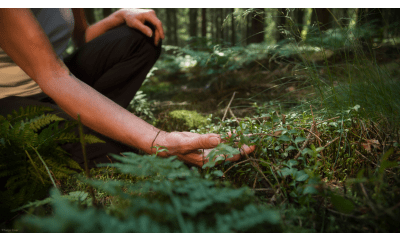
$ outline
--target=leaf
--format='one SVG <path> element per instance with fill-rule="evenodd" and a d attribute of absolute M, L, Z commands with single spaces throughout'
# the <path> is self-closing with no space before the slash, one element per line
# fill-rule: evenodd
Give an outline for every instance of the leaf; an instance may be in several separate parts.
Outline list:
<path fill-rule="evenodd" d="M 218 170 L 214 171 L 211 173 L 218 177 L 222 177 L 223 176 L 223 172 L 221 170 Z"/>
<path fill-rule="evenodd" d="M 314 153 L 311 149 L 307 148 L 305 148 L 304 150 L 303 148 L 302 155 L 306 155 L 307 154 L 311 157 L 312 157 Z"/>
<path fill-rule="evenodd" d="M 290 147 L 286 148 L 286 152 L 287 151 L 295 150 L 298 149 L 293 146 L 288 146 Z"/>
<path fill-rule="evenodd" d="M 308 194 L 318 194 L 318 191 L 312 186 L 307 186 L 303 191 L 303 195 Z"/>
<path fill-rule="evenodd" d="M 305 173 L 302 169 L 300 172 L 299 170 L 296 174 L 296 181 L 302 182 L 303 181 L 307 180 L 309 177 L 307 173 Z"/>
<path fill-rule="evenodd" d="M 277 139 L 280 141 L 287 142 L 291 141 L 291 138 L 286 135 L 282 135 Z"/>
<path fill-rule="evenodd" d="M 324 150 L 324 147 L 318 147 L 317 149 L 316 147 L 316 152 L 319 152 Z"/>
<path fill-rule="evenodd" d="M 290 169 L 291 168 L 294 166 L 298 165 L 298 161 L 291 159 L 293 160 L 289 160 L 287 163 L 287 165 Z"/>
<path fill-rule="evenodd" d="M 381 163 L 379 168 L 379 172 L 380 174 L 384 172 L 385 169 L 394 167 L 398 166 L 397 162 L 395 161 L 389 161 L 388 159 L 393 153 L 394 149 L 392 148 L 390 148 L 383 156 L 381 160 Z"/>
<path fill-rule="evenodd" d="M 350 214 L 353 210 L 355 206 L 354 205 L 350 200 L 343 197 L 335 194 L 331 196 L 331 201 L 333 205 L 338 211 L 343 213 Z"/>
<path fill-rule="evenodd" d="M 292 174 L 293 170 L 294 169 L 288 168 L 283 168 L 279 170 L 278 169 L 278 174 L 282 176 L 283 177 L 285 177 Z"/>
<path fill-rule="evenodd" d="M 299 144 L 297 143 L 302 142 L 306 140 L 306 138 L 302 137 L 296 137 L 295 142 L 294 140 L 295 144 Z"/>

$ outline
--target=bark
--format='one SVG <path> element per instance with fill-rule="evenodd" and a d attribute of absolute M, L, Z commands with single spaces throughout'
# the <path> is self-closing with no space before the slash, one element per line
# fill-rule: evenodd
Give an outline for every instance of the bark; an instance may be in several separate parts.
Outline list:
<path fill-rule="evenodd" d="M 315 8 L 317 9 L 313 9 L 311 21 L 313 23 L 318 23 L 319 28 L 321 31 L 325 31 L 331 28 L 332 26 L 330 18 L 331 18 L 331 14 L 329 12 L 327 8 Z"/>
<path fill-rule="evenodd" d="M 207 14 L 206 8 L 202 8 L 202 36 L 204 39 L 207 35 L 207 25 L 206 12 Z"/>
<path fill-rule="evenodd" d="M 109 16 L 110 14 L 111 16 L 112 10 L 111 8 L 110 8 L 103 8 L 103 18 L 105 18 Z"/>
<path fill-rule="evenodd" d="M 281 30 L 282 27 L 285 27 L 286 23 L 286 9 L 284 8 L 280 8 L 279 10 L 278 8 L 277 20 L 276 22 L 278 31 L 277 38 L 276 37 L 277 42 L 278 42 L 284 39 L 285 37 Z"/>
<path fill-rule="evenodd" d="M 192 37 L 197 37 L 197 8 L 190 8 L 189 11 L 189 36 Z"/>
<path fill-rule="evenodd" d="M 85 8 L 84 10 L 87 21 L 89 25 L 93 24 L 97 21 L 95 21 L 94 12 L 94 8 Z"/>
<path fill-rule="evenodd" d="M 236 36 L 235 27 L 235 20 L 233 14 L 234 13 L 234 9 L 232 7 L 231 12 L 232 16 L 231 17 L 231 45 L 234 46 L 235 44 L 235 34 Z"/>
<path fill-rule="evenodd" d="M 264 41 L 264 26 L 265 10 L 263 9 L 257 9 L 255 13 L 253 15 L 252 13 L 251 24 L 251 32 L 250 43 L 260 43 Z"/>

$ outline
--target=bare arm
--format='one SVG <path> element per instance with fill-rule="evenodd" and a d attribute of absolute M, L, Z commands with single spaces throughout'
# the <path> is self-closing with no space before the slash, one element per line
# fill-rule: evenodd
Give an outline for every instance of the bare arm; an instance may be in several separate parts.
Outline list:
<path fill-rule="evenodd" d="M 154 139 L 158 136 L 153 145 L 165 146 L 169 152 L 162 152 L 160 156 L 176 155 L 185 162 L 198 166 L 202 166 L 208 160 L 196 150 L 201 149 L 209 149 L 217 146 L 221 141 L 220 136 L 216 134 L 209 134 L 181 133 L 177 132 L 169 133 L 163 132 L 159 134 L 160 130 L 142 120 L 104 96 L 83 82 L 69 74 L 69 70 L 57 56 L 43 30 L 29 9 L 0 9 L 0 46 L 40 87 L 50 97 L 68 114 L 76 119 L 80 113 L 82 123 L 94 130 L 104 135 L 131 146 L 136 147 L 148 153 L 155 152 L 155 149 L 151 149 Z M 243 153 L 249 153 L 254 151 L 254 147 L 245 147 Z M 228 161 L 236 161 L 240 159 L 240 153 Z"/>
<path fill-rule="evenodd" d="M 49 96 L 67 113 L 71 116 L 76 119 L 78 113 L 81 115 L 82 123 L 96 131 L 123 143 L 137 147 L 149 153 L 152 142 L 159 130 L 140 119 L 104 96 L 78 79 L 69 75 L 69 71 L 60 59 L 56 56 L 48 39 L 41 27 L 36 20 L 30 10 L 26 9 L 0 9 L 0 14 L 2 21 L 0 21 L 0 46 L 31 78 L 35 80 L 44 92 Z"/>
<path fill-rule="evenodd" d="M 145 21 L 151 22 L 155 28 L 155 45 L 158 45 L 160 39 L 164 39 L 164 33 L 161 21 L 157 18 L 153 10 L 145 9 L 121 9 L 113 13 L 109 16 L 94 24 L 89 27 L 86 20 L 85 14 L 83 9 L 73 9 L 73 11 L 75 22 L 75 26 L 73 35 L 74 41 L 77 46 L 81 46 L 82 44 L 90 41 L 99 36 L 103 34 L 109 30 L 126 23 L 130 27 L 138 29 L 146 35 L 150 37 L 153 35 L 153 31 L 148 27 L 144 25 Z"/>

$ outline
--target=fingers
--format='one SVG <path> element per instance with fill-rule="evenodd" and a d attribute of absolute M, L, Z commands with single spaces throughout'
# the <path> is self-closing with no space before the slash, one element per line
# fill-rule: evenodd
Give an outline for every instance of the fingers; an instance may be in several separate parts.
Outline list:
<path fill-rule="evenodd" d="M 207 150 L 191 152 L 187 154 L 184 154 L 178 155 L 179 159 L 189 164 L 194 165 L 198 167 L 201 167 L 210 160 L 207 157 L 208 153 L 210 153 L 210 149 Z M 240 160 L 242 156 L 247 155 L 254 151 L 256 147 L 257 146 L 250 146 L 244 145 L 238 150 L 240 150 L 240 154 L 233 155 L 232 157 L 224 159 L 227 161 L 235 162 Z"/>
<path fill-rule="evenodd" d="M 163 27 L 161 22 L 156 16 L 154 11 L 151 11 L 149 15 L 144 19 L 147 21 L 151 23 L 155 28 L 155 42 L 154 42 L 156 46 L 159 44 L 160 39 L 164 39 L 165 38 L 164 33 Z"/>
<path fill-rule="evenodd" d="M 221 141 L 221 137 L 217 134 L 202 134 L 204 135 L 199 135 L 196 137 L 190 138 L 190 140 L 189 144 L 192 148 L 193 149 L 206 149 L 215 148 Z"/>
<path fill-rule="evenodd" d="M 153 33 L 153 31 L 148 26 L 144 25 L 141 21 L 137 20 L 134 20 L 133 24 L 132 22 L 132 27 L 136 28 L 137 29 L 146 35 L 146 36 L 151 37 L 152 37 Z"/>

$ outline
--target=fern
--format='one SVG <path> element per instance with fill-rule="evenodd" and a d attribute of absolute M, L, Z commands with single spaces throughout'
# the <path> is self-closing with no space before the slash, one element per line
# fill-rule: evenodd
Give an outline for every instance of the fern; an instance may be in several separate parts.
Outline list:
<path fill-rule="evenodd" d="M 71 142 L 79 142 L 79 138 L 69 131 L 77 124 L 73 122 L 65 122 L 63 118 L 51 113 L 44 114 L 54 109 L 40 106 L 28 106 L 12 113 L 5 117 L 0 115 L 0 178 L 6 178 L 5 188 L 0 197 L 1 202 L 6 204 L 10 208 L 15 208 L 30 200 L 35 198 L 46 192 L 51 183 L 50 178 L 60 179 L 67 177 L 77 171 L 71 169 L 81 170 L 80 166 L 73 160 L 68 155 L 59 145 L 60 144 Z M 104 142 L 99 139 L 90 135 L 86 135 L 87 143 Z M 63 128 L 58 125 L 62 120 L 64 123 Z"/>
<path fill-rule="evenodd" d="M 109 208 L 101 209 L 90 207 L 83 209 L 77 201 L 71 202 L 67 196 L 61 196 L 58 191 L 51 191 L 51 201 L 54 211 L 53 215 L 47 217 L 25 216 L 16 226 L 24 231 L 32 232 L 248 232 L 256 229 L 267 232 L 272 231 L 281 231 L 279 212 L 255 205 L 253 194 L 249 188 L 245 187 L 234 189 L 227 184 L 202 178 L 198 172 L 189 169 L 179 161 L 174 158 L 161 159 L 155 156 L 142 156 L 131 153 L 124 153 L 125 157 L 113 156 L 123 163 L 106 164 L 115 167 L 121 172 L 147 178 L 143 181 L 131 183 L 116 180 L 107 182 L 96 180 L 88 180 L 80 176 L 80 180 L 92 186 L 113 196 L 114 202 Z M 26 208 L 45 204 L 49 201 L 28 204 Z M 89 203 L 88 199 L 80 199 Z"/>

